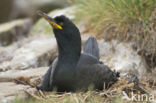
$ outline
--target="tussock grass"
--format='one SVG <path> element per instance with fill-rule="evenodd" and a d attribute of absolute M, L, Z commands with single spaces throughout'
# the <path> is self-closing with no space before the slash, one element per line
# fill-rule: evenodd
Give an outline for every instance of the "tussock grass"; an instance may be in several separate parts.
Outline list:
<path fill-rule="evenodd" d="M 70 1 L 78 6 L 80 10 L 76 13 L 77 20 L 82 19 L 86 22 L 88 31 L 89 31 L 98 38 L 103 38 L 106 40 L 111 40 L 115 38 L 116 39 L 123 41 L 130 41 L 134 42 L 134 46 L 139 52 L 145 58 L 148 65 L 148 68 L 152 68 L 156 67 L 156 56 L 156 4 L 156 0 L 70 0 Z"/>
<path fill-rule="evenodd" d="M 105 29 L 106 26 L 111 25 L 118 27 L 119 26 L 125 26 L 134 23 L 142 21 L 143 22 L 148 22 L 148 21 L 151 16 L 154 9 L 155 7 L 156 9 L 156 0 L 71 0 L 75 3 L 78 4 L 80 8 L 80 12 L 77 13 L 77 18 L 85 19 L 93 28 L 99 31 Z"/>

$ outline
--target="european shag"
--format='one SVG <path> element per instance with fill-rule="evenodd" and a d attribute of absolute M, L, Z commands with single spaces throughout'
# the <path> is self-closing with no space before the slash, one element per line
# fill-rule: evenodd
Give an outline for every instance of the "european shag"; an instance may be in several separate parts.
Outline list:
<path fill-rule="evenodd" d="M 38 11 L 38 15 L 39 15 L 46 19 L 53 28 L 54 35 L 55 35 L 58 47 L 58 57 L 55 59 L 45 75 L 42 82 L 37 88 L 41 90 L 47 91 L 51 91 L 55 88 L 57 88 L 57 91 L 61 92 L 66 91 L 87 90 L 90 85 L 93 85 L 94 89 L 102 90 L 104 85 L 106 86 L 104 87 L 108 87 L 113 83 L 117 81 L 119 74 L 111 70 L 106 65 L 102 64 L 99 60 L 99 50 L 96 39 L 92 37 L 89 38 L 85 44 L 83 48 L 83 53 L 81 53 L 81 39 L 79 29 L 73 24 L 71 20 L 70 20 L 65 16 L 64 15 L 58 16 L 54 18 L 50 17 L 46 14 L 40 11 Z"/>

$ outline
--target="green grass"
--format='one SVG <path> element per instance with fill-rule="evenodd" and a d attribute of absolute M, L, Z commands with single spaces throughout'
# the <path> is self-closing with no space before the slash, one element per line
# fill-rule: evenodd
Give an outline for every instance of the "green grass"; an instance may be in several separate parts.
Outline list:
<path fill-rule="evenodd" d="M 156 0 L 70 0 L 72 3 L 77 5 L 79 9 L 79 10 L 76 14 L 76 20 L 84 20 L 86 23 L 87 30 L 98 38 L 103 38 L 107 40 L 117 39 L 121 41 L 130 41 L 134 42 L 135 46 L 136 47 L 142 51 L 141 55 L 149 54 L 149 56 L 144 58 L 150 58 L 149 60 L 147 59 L 150 68 L 154 68 L 156 65 L 154 58 L 156 58 L 156 45 L 155 47 L 156 42 L 155 37 L 156 39 L 156 27 L 155 29 L 156 21 Z"/>
<path fill-rule="evenodd" d="M 83 92 L 75 93 L 65 93 L 60 96 L 54 94 L 49 96 L 47 99 L 40 100 L 32 99 L 33 98 L 27 99 L 17 99 L 14 101 L 12 102 L 15 103 L 105 103 L 107 100 L 106 99 L 104 96 L 100 96 L 99 94 L 94 91 L 89 91 L 86 93 L 81 93 Z M 127 103 L 126 101 L 122 100 L 120 96 L 117 96 L 107 101 L 110 101 L 112 102 L 110 103 Z M 128 103 L 130 103 L 129 101 Z"/>
<path fill-rule="evenodd" d="M 96 97 L 95 94 L 91 91 L 90 91 L 86 93 L 65 93 L 59 96 L 57 94 L 55 95 L 56 94 L 49 95 L 51 96 L 46 99 L 39 101 L 40 100 L 30 99 L 25 100 L 23 99 L 17 99 L 12 103 L 102 103 L 103 100 L 104 99 L 97 95 Z"/>
<path fill-rule="evenodd" d="M 77 13 L 77 17 L 80 18 L 82 18 L 88 21 L 88 22 L 91 26 L 93 28 L 96 30 L 100 31 L 104 29 L 109 25 L 120 26 L 125 26 L 128 24 L 135 23 L 140 21 L 147 22 L 151 16 L 152 12 L 156 6 L 156 0 L 71 0 L 75 3 L 78 4 L 80 8 L 80 12 Z"/>

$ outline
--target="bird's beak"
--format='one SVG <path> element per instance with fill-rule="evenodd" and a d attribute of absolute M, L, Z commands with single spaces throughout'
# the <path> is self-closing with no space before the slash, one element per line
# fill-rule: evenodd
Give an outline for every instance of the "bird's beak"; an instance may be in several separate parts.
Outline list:
<path fill-rule="evenodd" d="M 55 22 L 55 20 L 47 15 L 47 14 L 41 11 L 37 11 L 37 13 L 38 15 L 43 17 L 45 19 L 51 24 L 53 28 L 56 28 L 62 30 L 63 28 Z"/>

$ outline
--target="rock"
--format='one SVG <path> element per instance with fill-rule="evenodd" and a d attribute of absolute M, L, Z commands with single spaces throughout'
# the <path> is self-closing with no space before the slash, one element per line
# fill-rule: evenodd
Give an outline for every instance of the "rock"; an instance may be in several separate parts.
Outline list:
<path fill-rule="evenodd" d="M 50 36 L 41 36 L 37 35 L 39 36 L 32 36 L 26 40 L 22 39 L 22 40 L 15 43 L 7 47 L 0 47 L 0 52 L 1 56 L 0 61 L 0 71 L 6 71 L 12 69 L 26 69 L 32 67 L 38 67 L 49 66 L 53 60 L 56 56 L 57 55 L 57 51 L 56 40 Z"/>
<path fill-rule="evenodd" d="M 57 49 L 56 42 L 54 38 L 53 38 L 47 37 L 49 38 L 38 38 L 34 40 L 29 43 L 24 45 L 20 48 L 15 51 L 13 59 L 10 62 L 10 64 L 8 68 L 11 69 L 26 69 L 32 67 L 36 67 L 47 66 L 51 63 L 48 62 L 52 60 L 56 57 Z"/>
<path fill-rule="evenodd" d="M 0 63 L 5 62 L 3 61 L 8 61 L 12 59 L 14 51 L 18 48 L 18 45 L 14 44 L 11 45 L 6 47 L 0 47 Z"/>
<path fill-rule="evenodd" d="M 4 72 L 0 72 L 0 82 L 7 82 L 12 81 L 9 79 L 12 79 L 20 77 L 31 78 L 29 79 L 39 78 L 43 76 L 45 74 L 49 67 L 42 67 L 38 68 L 32 68 L 25 70 L 11 70 Z"/>
<path fill-rule="evenodd" d="M 37 92 L 36 88 L 33 88 L 28 85 L 19 84 L 13 83 L 13 79 L 18 79 L 20 77 L 26 78 L 30 78 L 30 83 L 33 84 L 40 84 L 35 82 L 38 82 L 35 80 L 39 79 L 45 74 L 49 67 L 42 67 L 40 68 L 31 68 L 27 70 L 12 70 L 5 72 L 1 72 L 0 75 L 0 103 L 12 103 L 12 102 L 16 97 L 21 98 L 27 98 L 28 96 L 28 94 L 24 92 L 26 91 L 30 93 L 35 94 Z"/>
<path fill-rule="evenodd" d="M 135 74 L 140 77 L 144 76 L 144 73 L 146 73 L 146 69 L 144 63 L 142 62 L 142 58 L 138 55 L 136 51 L 134 51 L 131 45 L 131 43 L 121 42 L 116 41 L 118 40 L 113 40 L 109 42 L 107 42 L 103 40 L 99 40 L 98 43 L 99 45 L 101 58 L 103 62 L 114 70 L 115 70 L 121 73 L 122 76 L 126 75 L 130 73 Z"/>
<path fill-rule="evenodd" d="M 6 61 L 0 64 L 0 72 L 6 71 L 9 70 L 10 62 L 8 61 Z"/>
<path fill-rule="evenodd" d="M 7 96 L 9 97 L 4 97 L 0 99 L 0 103 L 13 103 L 11 102 L 17 98 L 14 96 Z"/>
<path fill-rule="evenodd" d="M 41 9 L 45 11 L 46 12 L 48 12 L 57 8 L 59 8 L 66 7 L 68 4 L 69 3 L 65 0 L 3 0 L 2 2 L 1 0 L 0 7 L 0 23 L 5 22 L 19 18 L 31 17 L 35 15 L 36 10 Z"/>
<path fill-rule="evenodd" d="M 36 10 L 45 10 L 43 11 L 48 12 L 55 9 L 59 8 L 66 7 L 68 4 L 66 0 L 14 0 L 14 2 L 11 14 L 10 17 L 11 15 L 11 19 L 21 18 L 22 17 L 36 17 Z"/>
<path fill-rule="evenodd" d="M 0 84 L 0 92 L 1 90 L 0 95 L 0 103 L 9 103 L 13 100 L 18 96 L 20 96 L 20 98 L 25 98 L 27 96 L 24 92 L 23 90 L 29 87 L 29 86 L 22 85 L 18 85 L 14 83 L 10 82 L 3 82 L 1 83 Z"/>
<path fill-rule="evenodd" d="M 44 35 L 42 34 L 46 35 L 50 35 L 53 34 L 52 29 L 48 22 L 47 22 L 42 18 L 40 19 L 39 20 L 36 24 L 35 24 L 30 32 L 30 34 L 34 35 L 35 34 L 39 34 Z M 74 17 L 74 14 L 73 14 L 76 9 L 76 7 L 74 6 L 66 8 L 64 8 L 66 9 L 56 10 L 49 13 L 49 16 L 54 17 L 58 16 L 59 15 L 65 15 L 71 19 L 74 19 L 75 15 Z"/>
<path fill-rule="evenodd" d="M 17 20 L 3 24 L 0 25 L 0 46 L 5 46 L 10 44 L 14 41 L 16 41 L 26 36 L 26 35 L 29 31 L 31 27 L 32 23 L 31 19 L 19 19 L 21 20 Z"/>
<path fill-rule="evenodd" d="M 2 71 L 6 71 L 8 68 L 9 70 L 8 66 L 9 68 L 10 62 L 15 55 L 14 56 L 15 51 L 23 45 L 31 41 L 31 39 L 29 38 L 25 38 L 27 39 L 22 39 L 16 42 L 11 44 L 11 45 L 3 47 L 0 47 L 0 72 Z"/>
<path fill-rule="evenodd" d="M 34 7 L 36 9 L 41 9 L 48 12 L 49 10 L 53 10 L 57 8 L 62 8 L 68 6 L 68 4 L 67 0 L 43 0 L 45 1 L 41 0 L 30 0 L 32 7 Z"/>

